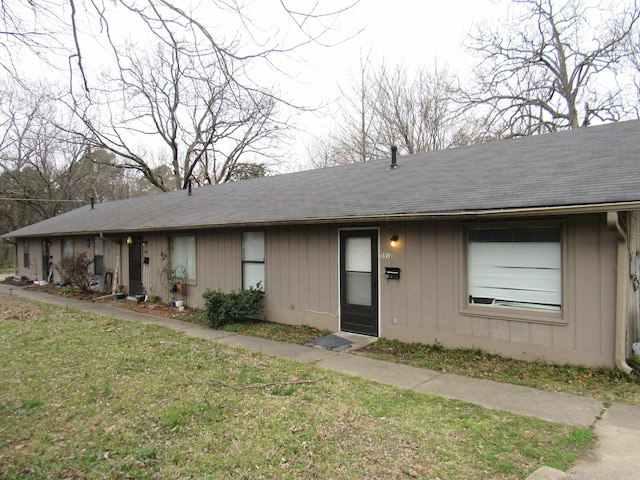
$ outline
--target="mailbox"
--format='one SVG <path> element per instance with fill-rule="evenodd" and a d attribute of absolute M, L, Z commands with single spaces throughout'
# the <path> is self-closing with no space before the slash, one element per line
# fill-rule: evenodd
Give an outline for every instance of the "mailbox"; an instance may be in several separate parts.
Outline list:
<path fill-rule="evenodd" d="M 388 280 L 395 280 L 399 282 L 401 269 L 397 267 L 385 267 L 385 278 Z"/>

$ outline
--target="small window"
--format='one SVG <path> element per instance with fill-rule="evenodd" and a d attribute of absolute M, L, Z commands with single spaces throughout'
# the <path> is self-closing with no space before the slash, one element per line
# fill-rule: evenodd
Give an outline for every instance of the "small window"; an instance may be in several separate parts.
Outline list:
<path fill-rule="evenodd" d="M 30 242 L 27 238 L 23 242 L 23 266 L 26 268 L 30 268 Z"/>
<path fill-rule="evenodd" d="M 505 307 L 557 311 L 562 309 L 562 264 L 561 227 L 542 227 L 540 228 L 515 228 L 471 229 L 468 233 L 468 293 L 469 303 Z"/>
<path fill-rule="evenodd" d="M 69 238 L 64 238 L 66 239 L 62 239 L 62 257 L 68 257 L 73 256 L 74 252 L 73 243 L 73 239 Z"/>
<path fill-rule="evenodd" d="M 242 237 L 242 285 L 244 290 L 251 288 L 258 288 L 265 291 L 265 241 L 264 232 L 243 232 Z"/>
<path fill-rule="evenodd" d="M 171 267 L 176 277 L 184 278 L 195 282 L 197 277 L 196 262 L 196 237 L 193 235 L 185 235 L 172 237 L 172 246 Z"/>
<path fill-rule="evenodd" d="M 93 262 L 95 275 L 104 275 L 104 243 L 103 238 L 97 236 L 94 240 L 94 257 Z"/>

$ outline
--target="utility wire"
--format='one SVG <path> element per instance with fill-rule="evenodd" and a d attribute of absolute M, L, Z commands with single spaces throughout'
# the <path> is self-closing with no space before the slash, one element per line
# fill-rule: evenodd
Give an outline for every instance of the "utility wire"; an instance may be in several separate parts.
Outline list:
<path fill-rule="evenodd" d="M 50 202 L 66 202 L 85 203 L 85 200 L 67 200 L 63 199 L 59 200 L 49 199 L 39 199 L 23 198 L 1 197 L 0 196 L 0 200 L 26 201 Z"/>

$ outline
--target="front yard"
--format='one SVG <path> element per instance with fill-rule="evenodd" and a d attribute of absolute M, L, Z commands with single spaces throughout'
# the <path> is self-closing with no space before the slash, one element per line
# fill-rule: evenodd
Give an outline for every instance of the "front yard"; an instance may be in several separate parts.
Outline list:
<path fill-rule="evenodd" d="M 593 438 L 590 431 L 485 409 L 462 402 L 410 392 L 317 369 L 313 367 L 184 336 L 171 331 L 29 302 L 14 296 L 1 296 L 4 308 L 0 316 L 0 478 L 50 479 L 143 478 L 361 478 L 522 479 L 544 464 L 564 470 L 590 447 Z"/>

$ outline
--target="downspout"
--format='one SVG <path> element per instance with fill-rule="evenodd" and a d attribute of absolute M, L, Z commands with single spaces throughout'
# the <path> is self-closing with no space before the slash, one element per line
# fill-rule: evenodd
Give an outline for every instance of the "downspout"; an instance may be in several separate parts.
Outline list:
<path fill-rule="evenodd" d="M 628 364 L 626 360 L 626 354 L 627 316 L 628 270 L 629 264 L 627 244 L 627 235 L 621 224 L 618 212 L 607 212 L 607 225 L 610 230 L 618 241 L 617 254 L 616 306 L 615 339 L 615 361 L 617 368 L 627 374 L 632 374 L 633 370 Z"/>

